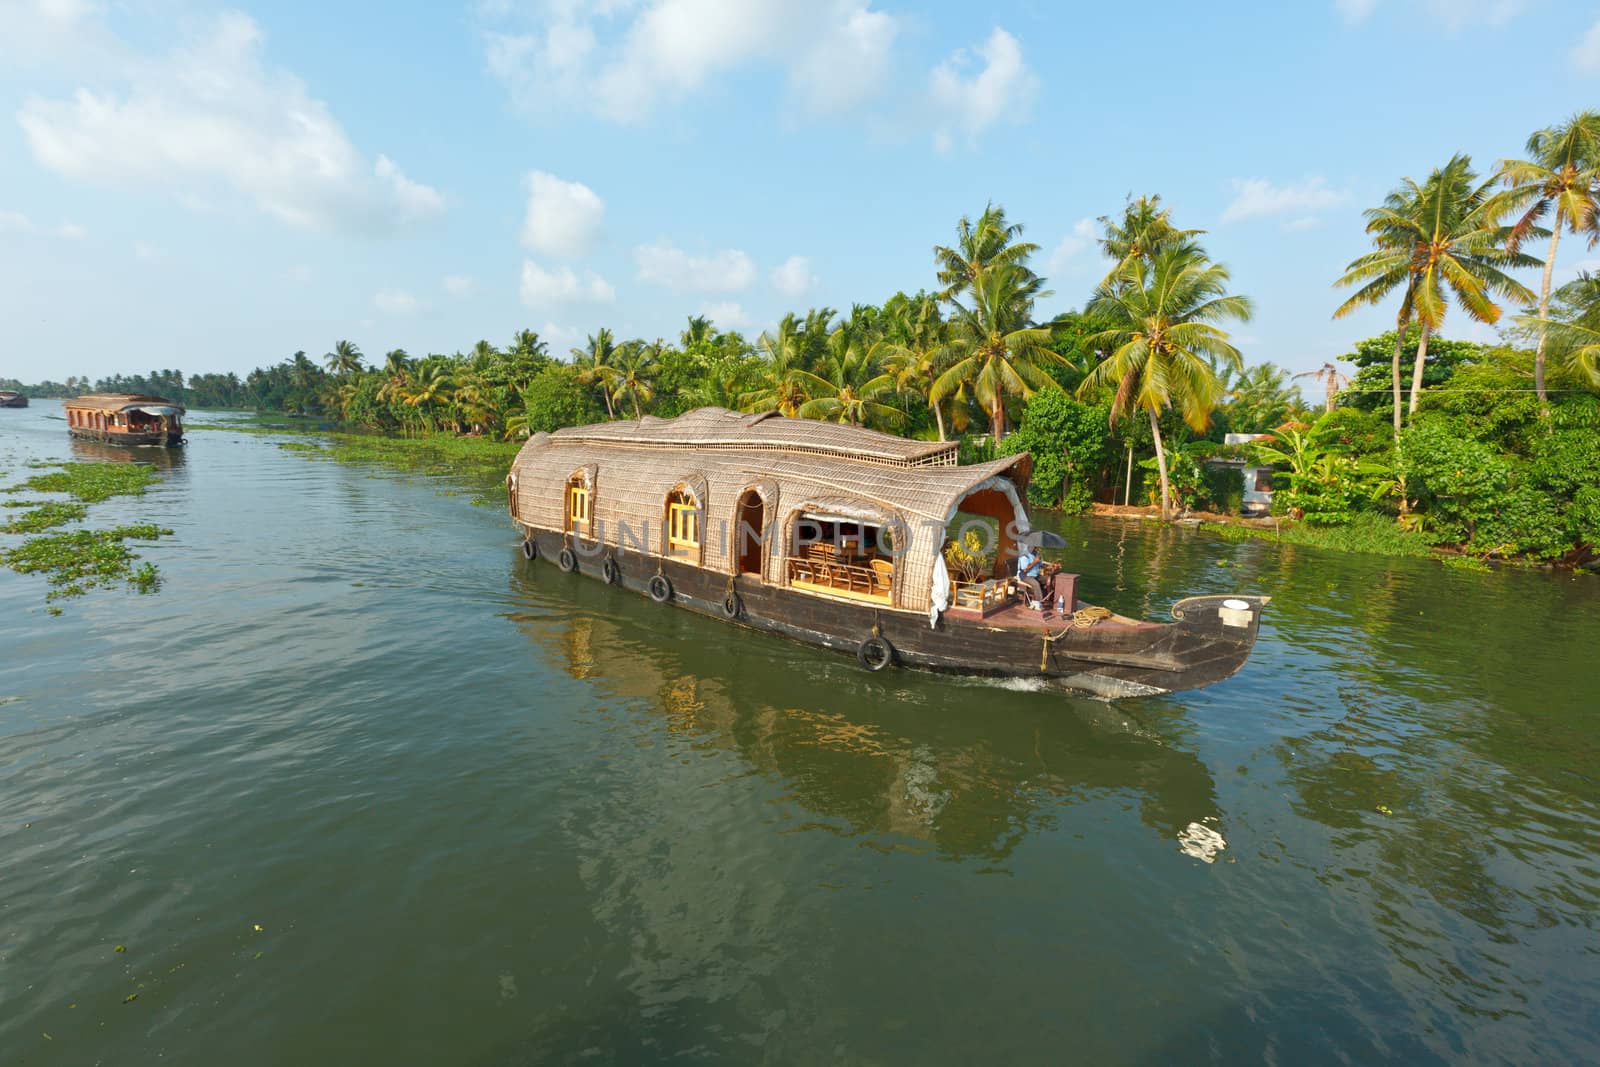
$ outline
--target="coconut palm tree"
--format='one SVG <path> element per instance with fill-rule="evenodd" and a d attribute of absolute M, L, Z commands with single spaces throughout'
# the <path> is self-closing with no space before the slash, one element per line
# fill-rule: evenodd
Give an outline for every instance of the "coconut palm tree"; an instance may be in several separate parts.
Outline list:
<path fill-rule="evenodd" d="M 1335 314 L 1336 318 L 1361 305 L 1373 303 L 1403 283 L 1406 288 L 1397 330 L 1399 345 L 1410 316 L 1418 320 L 1420 334 L 1408 411 L 1414 414 L 1420 398 L 1429 337 L 1442 325 L 1452 296 L 1472 319 L 1490 324 L 1497 322 L 1502 310 L 1494 295 L 1521 304 L 1533 303 L 1533 293 L 1505 271 L 1541 265 L 1537 259 L 1504 247 L 1509 231 L 1497 222 L 1505 203 L 1489 193 L 1497 178 L 1479 182 L 1466 155 L 1458 153 L 1421 184 L 1409 179 L 1387 197 L 1383 206 L 1365 213 L 1378 250 L 1350 263 L 1337 285 L 1365 284 Z"/>
<path fill-rule="evenodd" d="M 1527 160 L 1504 160 L 1500 165 L 1500 178 L 1510 189 L 1503 195 L 1508 209 L 1521 212 L 1511 226 L 1506 248 L 1515 253 L 1525 239 L 1533 235 L 1538 222 L 1554 208 L 1553 225 L 1549 227 L 1550 240 L 1543 267 L 1538 307 L 1539 326 L 1534 365 L 1535 387 L 1540 404 L 1548 409 L 1546 385 L 1546 332 L 1543 325 L 1548 321 L 1553 272 L 1561 231 L 1588 233 L 1592 249 L 1600 236 L 1600 112 L 1586 111 L 1573 116 L 1564 123 L 1532 134 L 1526 145 Z"/>
<path fill-rule="evenodd" d="M 949 358 L 948 329 L 940 314 L 937 299 L 930 295 L 923 295 L 917 299 L 903 302 L 894 308 L 895 335 L 898 339 L 885 339 L 874 345 L 873 356 L 893 376 L 900 391 L 928 406 L 934 414 L 940 442 L 946 440 L 946 429 L 941 404 L 931 399 L 932 389 Z"/>
<path fill-rule="evenodd" d="M 1112 282 L 1099 288 L 1085 312 L 1111 325 L 1088 340 L 1087 347 L 1109 353 L 1082 382 L 1079 395 L 1104 387 L 1115 387 L 1111 419 L 1140 407 L 1148 414 L 1155 445 L 1162 491 L 1161 518 L 1171 518 L 1171 492 L 1158 414 L 1166 408 L 1176 408 L 1192 428 L 1205 429 L 1222 388 L 1213 365 L 1242 368 L 1240 355 L 1218 323 L 1230 320 L 1248 321 L 1254 309 L 1247 297 L 1227 293 L 1230 274 L 1223 265 L 1212 263 L 1190 243 L 1168 243 L 1149 257 L 1131 257 Z"/>
<path fill-rule="evenodd" d="M 794 378 L 809 398 L 797 410 L 801 417 L 863 426 L 870 422 L 896 426 L 905 420 L 905 413 L 882 400 L 894 394 L 896 384 L 894 376 L 879 369 L 868 347 L 858 340 L 858 332 L 842 326 L 829 337 L 827 356 L 814 371 L 798 371 Z"/>
<path fill-rule="evenodd" d="M 664 342 L 658 339 L 653 345 L 640 341 L 628 341 L 617 350 L 613 381 L 613 398 L 620 403 L 625 396 L 631 398 L 636 419 L 641 419 L 643 414 L 641 404 L 653 399 L 653 386 Z"/>
<path fill-rule="evenodd" d="M 935 405 L 946 397 L 958 395 L 967 385 L 989 416 L 994 442 L 998 445 L 1006 431 L 1006 401 L 1013 397 L 1026 398 L 1040 388 L 1060 388 L 1046 368 L 1065 364 L 1065 358 L 1048 347 L 1052 330 L 1031 324 L 1032 295 L 1038 294 L 1037 278 L 1024 268 L 1003 264 L 986 268 L 967 292 L 968 304 L 953 299 L 949 338 L 951 365 L 934 381 L 928 400 Z"/>
<path fill-rule="evenodd" d="M 1333 362 L 1325 362 L 1319 369 L 1294 374 L 1294 378 L 1310 378 L 1323 384 L 1326 391 L 1326 411 L 1330 412 L 1334 409 L 1336 397 L 1339 391 L 1350 384 L 1350 379 L 1348 375 L 1343 374 Z"/>
<path fill-rule="evenodd" d="M 714 334 L 715 330 L 711 318 L 704 316 L 692 316 L 687 319 L 687 328 L 680 333 L 680 348 L 685 351 L 689 351 L 696 345 L 708 342 Z"/>
<path fill-rule="evenodd" d="M 1103 232 L 1099 242 L 1102 252 L 1115 263 L 1109 273 L 1099 284 L 1106 287 L 1122 273 L 1133 260 L 1152 258 L 1157 251 L 1169 245 L 1190 243 L 1205 231 L 1197 229 L 1179 229 L 1171 224 L 1170 209 L 1163 207 L 1160 195 L 1146 195 L 1127 201 L 1120 221 L 1104 215 L 1098 219 Z"/>
<path fill-rule="evenodd" d="M 1577 373 L 1585 374 L 1595 385 L 1600 386 L 1600 276 L 1582 271 L 1577 278 L 1559 288 L 1554 294 L 1555 306 L 1551 317 L 1520 316 L 1519 325 L 1548 332 L 1551 352 Z"/>
<path fill-rule="evenodd" d="M 344 376 L 360 372 L 363 368 L 362 353 L 354 343 L 341 339 L 336 344 L 333 351 L 326 354 L 323 358 L 324 363 L 330 372 Z"/>
<path fill-rule="evenodd" d="M 432 412 L 447 405 L 453 392 L 455 383 L 447 364 L 431 358 L 417 367 L 410 386 L 404 398 L 404 403 L 422 414 L 430 429 L 434 426 Z"/>
<path fill-rule="evenodd" d="M 615 413 L 612 397 L 616 375 L 615 361 L 618 351 L 609 328 L 601 328 L 596 334 L 588 336 L 585 349 L 574 348 L 570 350 L 574 363 L 579 369 L 578 379 L 580 383 L 598 387 L 605 401 L 608 419 L 615 419 Z"/>
<path fill-rule="evenodd" d="M 385 375 L 392 378 L 400 375 L 409 370 L 411 363 L 409 355 L 403 348 L 397 348 L 386 353 L 383 369 Z"/>
<path fill-rule="evenodd" d="M 785 314 L 773 331 L 764 331 L 756 341 L 756 347 L 763 360 L 760 381 L 757 387 L 742 397 L 740 407 L 751 412 L 775 411 L 784 416 L 794 417 L 808 397 L 798 382 L 797 375 L 806 369 L 805 350 L 812 331 L 806 327 L 812 325 L 818 314 L 813 312 L 803 325 L 792 312 Z M 825 323 L 833 317 L 832 309 L 821 309 L 826 316 L 819 321 Z"/>
<path fill-rule="evenodd" d="M 1039 250 L 1039 245 L 1018 240 L 1024 227 L 1007 221 L 1003 207 L 989 203 L 976 223 L 964 216 L 958 222 L 956 247 L 936 246 L 934 250 L 938 266 L 938 279 L 945 287 L 939 298 L 947 301 L 961 293 L 970 291 L 990 268 L 1011 267 L 1015 285 L 1029 296 L 1036 294 L 1043 282 L 1026 265 L 1027 258 Z"/>

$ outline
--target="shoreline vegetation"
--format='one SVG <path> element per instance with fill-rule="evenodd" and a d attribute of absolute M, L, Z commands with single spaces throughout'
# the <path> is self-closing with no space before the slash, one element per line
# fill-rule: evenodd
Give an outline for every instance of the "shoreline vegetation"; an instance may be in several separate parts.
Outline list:
<path fill-rule="evenodd" d="M 125 586 L 139 593 L 151 593 L 160 587 L 160 573 L 154 564 L 141 560 L 125 543 L 131 540 L 154 541 L 173 532 L 153 523 L 122 524 L 102 529 L 59 529 L 85 520 L 89 505 L 122 496 L 141 496 L 158 478 L 153 468 L 135 463 L 65 462 L 33 464 L 33 468 L 47 471 L 0 490 L 2 494 L 47 493 L 67 495 L 71 501 L 25 499 L 4 501 L 3 508 L 17 512 L 0 523 L 0 534 L 26 537 L 14 548 L 0 548 L 0 565 L 22 574 L 41 574 L 46 578 L 48 612 L 54 616 L 64 613 L 55 601 L 86 595 L 91 590 Z"/>
<path fill-rule="evenodd" d="M 1600 235 L 1600 112 L 1584 112 L 1529 137 L 1524 159 L 1504 159 L 1482 175 L 1459 153 L 1420 179 L 1406 178 L 1365 214 L 1368 248 L 1331 283 L 1347 293 L 1332 317 L 1375 306 L 1395 311 L 1394 328 L 1298 376 L 1268 362 L 1246 367 L 1227 329 L 1255 313 L 1196 229 L 1182 228 L 1158 195 L 1134 197 L 1098 224 L 1108 271 L 1077 309 L 1041 320 L 1035 306 L 1052 293 L 1030 266 L 1040 251 L 998 204 L 958 221 L 953 245 L 935 245 L 928 287 L 840 312 L 828 306 L 787 314 L 752 340 L 695 316 L 676 339 L 619 339 L 602 327 L 562 359 L 532 330 L 519 331 L 504 348 L 482 339 L 467 352 L 416 356 L 395 348 L 370 367 L 357 344 L 341 339 L 319 362 L 303 352 L 245 376 L 162 371 L 98 380 L 93 389 L 154 392 L 194 406 L 320 418 L 363 434 L 336 436 L 330 455 L 378 454 L 389 439 L 435 441 L 433 464 L 489 464 L 485 448 L 444 442 L 478 441 L 511 448 L 533 433 L 612 419 L 669 418 L 703 405 L 841 422 L 922 439 L 959 440 L 964 463 L 1027 450 L 1036 458 L 1030 504 L 1074 513 L 1120 501 L 1153 505 L 1164 520 L 1205 511 L 1231 516 L 1241 511 L 1244 464 L 1272 468 L 1279 537 L 1397 555 L 1432 555 L 1593 568 L 1600 539 L 1600 274 L 1553 287 L 1551 270 L 1562 234 Z M 1449 315 L 1500 328 L 1495 345 L 1446 337 Z M 89 390 L 86 378 L 29 386 L 0 380 L 38 397 Z M 1307 403 L 1295 378 L 1325 394 Z M 1537 292 L 1517 278 L 1538 276 Z"/>

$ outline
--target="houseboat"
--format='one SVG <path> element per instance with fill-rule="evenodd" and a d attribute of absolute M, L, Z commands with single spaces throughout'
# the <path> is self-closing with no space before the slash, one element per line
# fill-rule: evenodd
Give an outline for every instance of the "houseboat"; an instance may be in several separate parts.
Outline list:
<path fill-rule="evenodd" d="M 25 408 L 29 406 L 29 398 L 23 393 L 7 390 L 0 390 L 0 408 Z"/>
<path fill-rule="evenodd" d="M 91 394 L 63 401 L 70 435 L 86 440 L 133 445 L 177 446 L 183 442 L 181 418 L 185 410 L 183 406 L 162 397 L 134 394 Z"/>
<path fill-rule="evenodd" d="M 1267 596 L 1192 596 L 1173 605 L 1171 624 L 1130 619 L 1077 600 L 1077 576 L 1051 565 L 1035 583 L 1019 581 L 1015 568 L 1021 546 L 1062 546 L 1058 536 L 1031 529 L 1025 501 L 1032 457 L 1023 453 L 975 465 L 959 465 L 956 443 L 914 441 L 835 423 L 703 408 L 670 420 L 648 417 L 535 434 L 523 445 L 506 480 L 510 511 L 523 536 L 523 554 L 648 595 L 650 599 L 854 655 L 868 671 L 898 666 L 964 674 L 1010 676 L 1109 698 L 1152 695 L 1208 685 L 1237 673 L 1252 649 Z"/>

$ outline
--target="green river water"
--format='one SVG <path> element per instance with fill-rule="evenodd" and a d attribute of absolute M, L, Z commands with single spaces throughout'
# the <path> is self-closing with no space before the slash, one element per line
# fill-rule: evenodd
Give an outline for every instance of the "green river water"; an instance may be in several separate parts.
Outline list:
<path fill-rule="evenodd" d="M 94 592 L 47 616 L 43 580 L 0 571 L 0 1064 L 221 1064 L 846 1063 L 1573 1063 L 1600 1060 L 1600 579 L 1530 571 L 1462 572 L 1431 561 L 1338 554 L 1135 523 L 1062 521 L 1085 599 L 1156 619 L 1182 595 L 1244 590 L 1273 596 L 1253 658 L 1236 678 L 1196 693 L 1114 704 L 1006 685 L 858 669 L 853 659 L 746 632 L 523 560 L 502 509 L 470 506 L 470 487 L 444 477 L 311 460 L 262 434 L 194 431 L 147 495 L 94 505 L 88 522 L 159 521 L 175 535 L 137 549 L 163 571 L 157 595 Z M 77 456 L 53 401 L 0 414 L 0 485 L 23 480 L 28 461 Z"/>

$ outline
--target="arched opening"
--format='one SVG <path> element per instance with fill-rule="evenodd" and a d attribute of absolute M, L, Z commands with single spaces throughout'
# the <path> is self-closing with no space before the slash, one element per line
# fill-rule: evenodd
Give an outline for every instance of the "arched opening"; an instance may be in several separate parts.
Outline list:
<path fill-rule="evenodd" d="M 669 494 L 666 505 L 667 556 L 698 565 L 701 560 L 701 517 L 700 510 L 692 495 L 685 490 L 679 489 Z"/>
<path fill-rule="evenodd" d="M 765 542 L 765 507 L 759 492 L 750 488 L 741 497 L 736 518 L 737 556 L 737 573 L 761 575 L 762 571 L 762 559 Z"/>

